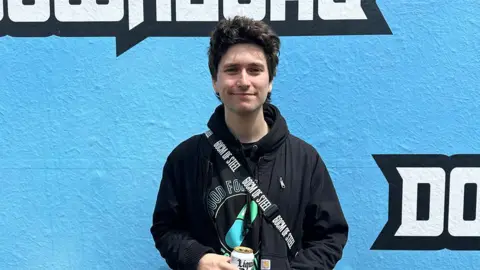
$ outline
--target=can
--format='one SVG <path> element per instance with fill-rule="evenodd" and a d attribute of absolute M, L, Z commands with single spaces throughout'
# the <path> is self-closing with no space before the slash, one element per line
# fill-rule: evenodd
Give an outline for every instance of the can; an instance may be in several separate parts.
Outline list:
<path fill-rule="evenodd" d="M 231 264 L 236 266 L 240 270 L 250 270 L 254 269 L 254 254 L 252 249 L 247 247 L 240 246 L 236 247 L 235 247 L 231 254 Z"/>

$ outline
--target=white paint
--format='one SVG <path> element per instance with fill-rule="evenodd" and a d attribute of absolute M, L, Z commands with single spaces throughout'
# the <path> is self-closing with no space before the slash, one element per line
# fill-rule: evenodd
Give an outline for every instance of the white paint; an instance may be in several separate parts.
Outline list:
<path fill-rule="evenodd" d="M 296 1 L 282 0 L 271 0 L 271 8 L 270 17 L 271 21 L 286 21 L 286 2 L 298 2 L 298 20 L 313 20 L 313 12 L 314 4 L 313 0 L 300 0 Z"/>
<path fill-rule="evenodd" d="M 55 0 L 55 15 L 58 21 L 65 22 L 114 22 L 122 20 L 124 13 L 124 4 L 123 0 L 110 0 L 108 5 L 98 5 L 95 0 L 82 0 L 82 3 L 79 5 L 70 5 L 68 0 Z"/>
<path fill-rule="evenodd" d="M 132 0 L 128 1 L 128 3 L 129 9 L 128 7 L 129 18 L 129 30 L 131 30 L 140 24 L 144 21 L 144 4 L 143 0 Z"/>
<path fill-rule="evenodd" d="M 4 15 L 3 8 L 3 0 L 0 0 L 0 22 L 3 18 L 3 13 Z"/>
<path fill-rule="evenodd" d="M 480 187 L 480 168 L 456 168 L 451 171 L 450 182 L 449 206 L 448 231 L 452 236 L 461 237 L 480 237 L 480 193 L 479 195 Z M 469 221 L 470 220 L 465 221 L 463 218 L 464 208 L 465 184 L 472 183 L 477 184 L 476 207 L 476 216 L 475 220 Z"/>
<path fill-rule="evenodd" d="M 43 22 L 47 21 L 50 17 L 50 0 L 36 0 L 33 5 L 23 5 L 22 0 L 8 0 L 8 10 L 9 18 L 14 22 Z M 3 0 L 2 3 L 2 9 L 1 13 L 2 13 L 0 17 L 3 17 Z"/>
<path fill-rule="evenodd" d="M 69 0 L 55 0 L 55 15 L 58 21 L 63 22 L 114 22 L 122 20 L 124 16 L 124 0 L 110 0 L 107 5 L 98 5 L 95 0 L 82 0 L 81 5 L 70 5 Z M 176 0 L 176 20 L 193 22 L 214 21 L 219 21 L 219 0 L 204 0 L 204 4 L 192 4 L 190 0 Z M 344 3 L 336 3 L 332 0 L 318 0 L 318 14 L 322 20 L 350 20 L 367 19 L 361 5 L 361 0 L 348 0 Z M 23 5 L 22 0 L 8 0 L 9 18 L 15 22 L 46 22 L 50 17 L 50 0 L 36 0 L 34 5 Z M 298 6 L 298 21 L 310 21 L 314 19 L 314 0 L 270 0 L 270 21 L 286 21 L 286 2 L 295 2 Z M 266 13 L 266 4 L 268 0 L 253 0 L 248 4 L 241 4 L 236 0 L 223 0 L 223 15 L 228 18 L 237 15 L 244 15 L 257 20 L 263 20 Z M 144 22 L 144 3 L 140 0 L 132 0 L 127 2 L 129 7 L 129 31 Z M 171 0 L 156 0 L 156 21 L 172 21 L 172 15 Z M 2 4 L 0 8 L 0 20 L 2 20 L 4 13 Z M 3 5 L 4 0 L 0 0 Z"/>
<path fill-rule="evenodd" d="M 444 216 L 445 186 L 445 171 L 441 168 L 416 168 L 405 167 L 397 169 L 403 180 L 401 222 L 401 224 L 394 236 L 439 236 L 443 231 Z M 418 185 L 419 183 L 425 183 L 430 184 L 430 214 L 428 220 L 416 220 L 418 205 L 417 206 Z"/>
<path fill-rule="evenodd" d="M 266 0 L 251 0 L 249 4 L 242 4 L 238 3 L 238 0 L 225 0 L 223 4 L 223 11 L 224 17 L 229 18 L 233 17 L 237 15 L 246 16 L 256 20 L 263 20 L 265 16 L 266 12 Z"/>
<path fill-rule="evenodd" d="M 219 5 L 218 0 L 204 0 L 202 4 L 191 4 L 191 0 L 177 0 L 176 5 L 176 21 L 219 21 Z"/>
<path fill-rule="evenodd" d="M 156 15 L 157 21 L 170 21 L 172 20 L 171 7 L 171 0 L 156 0 L 156 8 L 157 6 L 156 12 L 157 10 Z"/>
<path fill-rule="evenodd" d="M 318 0 L 318 14 L 322 20 L 366 20 L 367 18 L 361 6 L 361 0 L 347 0 L 343 3 L 335 3 L 334 0 Z"/>

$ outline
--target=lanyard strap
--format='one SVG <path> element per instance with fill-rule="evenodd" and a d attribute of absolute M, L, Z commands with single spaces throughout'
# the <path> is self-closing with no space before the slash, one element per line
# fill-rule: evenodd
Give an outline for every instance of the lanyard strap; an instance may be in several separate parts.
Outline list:
<path fill-rule="evenodd" d="M 241 183 L 259 207 L 265 218 L 281 234 L 287 245 L 290 251 L 295 243 L 293 236 L 285 221 L 281 216 L 277 205 L 270 202 L 266 195 L 258 186 L 253 179 L 239 161 L 227 147 L 222 140 L 217 140 L 211 130 L 207 130 L 204 134 L 212 146 L 220 156 L 224 162 L 223 165 L 227 166 L 234 175 L 239 179 Z"/>

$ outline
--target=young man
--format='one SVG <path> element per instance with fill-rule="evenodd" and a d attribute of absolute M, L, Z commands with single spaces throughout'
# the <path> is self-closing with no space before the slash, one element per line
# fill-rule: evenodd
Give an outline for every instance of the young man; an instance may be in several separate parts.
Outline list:
<path fill-rule="evenodd" d="M 332 269 L 341 258 L 347 240 L 348 228 L 330 176 L 320 156 L 312 146 L 289 133 L 287 125 L 278 108 L 270 103 L 273 79 L 276 73 L 280 43 L 279 37 L 263 21 L 256 21 L 243 17 L 220 21 L 211 36 L 209 52 L 209 64 L 214 90 L 222 104 L 216 108 L 208 122 L 208 132 L 195 135 L 181 143 L 171 152 L 166 161 L 154 212 L 151 230 L 156 247 L 172 269 L 239 269 L 229 264 L 229 255 L 237 245 L 252 248 L 255 255 L 255 269 Z"/>

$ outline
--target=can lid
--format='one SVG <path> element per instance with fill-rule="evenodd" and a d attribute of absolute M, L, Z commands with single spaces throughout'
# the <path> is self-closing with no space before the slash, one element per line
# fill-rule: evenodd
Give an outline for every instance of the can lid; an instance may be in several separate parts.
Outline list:
<path fill-rule="evenodd" d="M 247 253 L 245 254 L 253 253 L 253 250 L 250 248 L 242 246 L 238 246 L 234 248 L 234 250 L 240 253 Z"/>

